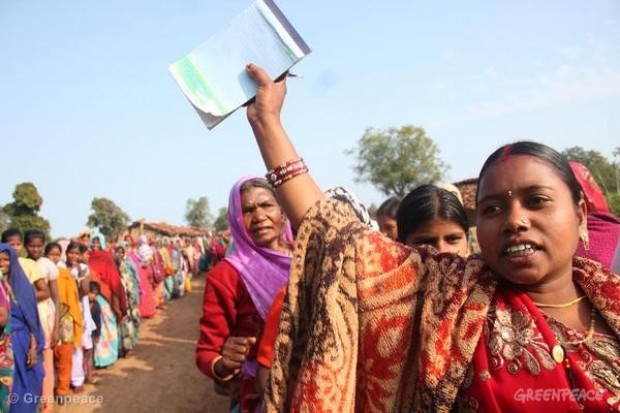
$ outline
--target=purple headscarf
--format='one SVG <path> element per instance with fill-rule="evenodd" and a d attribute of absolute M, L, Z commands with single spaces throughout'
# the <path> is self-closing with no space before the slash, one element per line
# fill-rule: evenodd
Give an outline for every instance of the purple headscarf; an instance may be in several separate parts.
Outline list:
<path fill-rule="evenodd" d="M 239 273 L 260 316 L 265 319 L 277 292 L 287 283 L 289 270 L 291 263 L 291 257 L 283 253 L 264 247 L 257 246 L 245 228 L 242 209 L 240 188 L 244 183 L 258 177 L 252 176 L 247 176 L 238 180 L 231 189 L 229 197 L 228 218 L 234 245 L 234 251 L 225 258 Z M 293 240 L 291 227 L 287 219 L 281 233 L 284 238 L 292 244 Z"/>

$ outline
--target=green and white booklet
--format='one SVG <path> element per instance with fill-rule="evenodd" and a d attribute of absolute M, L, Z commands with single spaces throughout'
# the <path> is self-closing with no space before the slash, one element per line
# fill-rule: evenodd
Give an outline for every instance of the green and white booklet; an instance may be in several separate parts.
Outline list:
<path fill-rule="evenodd" d="M 212 129 L 227 117 L 254 97 L 256 93 L 256 84 L 247 74 L 245 70 L 246 65 L 251 62 L 261 66 L 275 80 L 312 51 L 272 0 L 257 0 L 240 14 L 236 16 L 225 30 L 216 33 L 188 55 L 170 66 L 170 72 L 200 116 L 208 129 Z"/>

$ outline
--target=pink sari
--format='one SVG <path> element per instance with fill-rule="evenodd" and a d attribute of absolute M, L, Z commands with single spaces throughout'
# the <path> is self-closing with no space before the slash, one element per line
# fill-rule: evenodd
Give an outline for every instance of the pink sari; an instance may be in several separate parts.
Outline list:
<path fill-rule="evenodd" d="M 151 282 L 149 278 L 148 269 L 142 266 L 139 258 L 134 251 L 128 252 L 128 258 L 132 260 L 138 270 L 140 295 L 139 311 L 142 318 L 149 318 L 154 316 L 156 312 L 156 307 L 155 294 Z"/>

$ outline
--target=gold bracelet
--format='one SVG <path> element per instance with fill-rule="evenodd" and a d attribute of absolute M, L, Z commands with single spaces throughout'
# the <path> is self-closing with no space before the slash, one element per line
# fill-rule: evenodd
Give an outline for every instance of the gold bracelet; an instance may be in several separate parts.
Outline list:
<path fill-rule="evenodd" d="M 211 371 L 216 380 L 220 382 L 226 382 L 231 380 L 239 373 L 240 369 L 238 369 L 234 371 L 229 375 L 224 377 L 220 377 L 216 372 L 215 367 L 216 363 L 223 358 L 221 355 L 215 358 L 211 363 Z"/>

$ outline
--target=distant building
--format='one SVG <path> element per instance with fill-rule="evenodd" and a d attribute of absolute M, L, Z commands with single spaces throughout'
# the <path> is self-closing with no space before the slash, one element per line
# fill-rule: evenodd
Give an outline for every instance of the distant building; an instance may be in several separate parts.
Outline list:
<path fill-rule="evenodd" d="M 163 222 L 147 222 L 143 220 L 133 222 L 121 235 L 119 239 L 123 239 L 129 234 L 135 241 L 139 236 L 144 235 L 150 238 L 158 238 L 163 236 L 174 237 L 172 236 L 189 237 L 200 237 L 205 236 L 210 232 L 206 229 L 194 228 L 174 225 Z"/>
<path fill-rule="evenodd" d="M 469 235 L 469 240 L 471 251 L 474 253 L 479 253 L 480 251 L 479 245 L 477 240 L 476 227 L 476 199 L 477 187 L 478 181 L 476 177 L 453 183 L 460 191 L 463 199 L 463 204 L 467 214 L 470 226 Z"/>
<path fill-rule="evenodd" d="M 470 224 L 470 226 L 476 226 L 476 202 L 477 182 L 477 178 L 472 178 L 461 181 L 452 184 L 457 187 L 461 193 L 463 199 L 463 203 L 467 213 Z"/>

